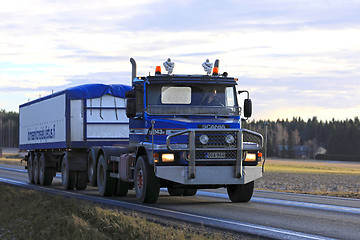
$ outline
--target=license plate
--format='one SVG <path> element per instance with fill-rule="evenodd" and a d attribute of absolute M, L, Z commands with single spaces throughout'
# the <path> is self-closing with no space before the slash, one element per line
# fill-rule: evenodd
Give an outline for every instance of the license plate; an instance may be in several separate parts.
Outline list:
<path fill-rule="evenodd" d="M 224 158 L 226 157 L 225 152 L 208 152 L 206 155 L 207 158 L 211 158 L 215 159 L 216 158 Z"/>

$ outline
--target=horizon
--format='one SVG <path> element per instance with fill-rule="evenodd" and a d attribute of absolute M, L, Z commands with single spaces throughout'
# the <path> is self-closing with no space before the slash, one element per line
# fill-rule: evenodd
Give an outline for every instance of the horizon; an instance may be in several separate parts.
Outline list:
<path fill-rule="evenodd" d="M 18 106 L 36 98 L 60 91 L 66 88 L 88 83 L 131 84 L 131 71 L 130 56 L 138 63 L 138 76 L 153 74 L 157 65 L 161 65 L 169 56 L 175 64 L 174 74 L 204 74 L 201 64 L 208 58 L 213 64 L 216 58 L 220 60 L 219 72 L 228 72 L 229 76 L 238 78 L 239 89 L 248 89 L 253 103 L 253 119 L 291 119 L 296 115 L 308 120 L 314 116 L 323 121 L 353 119 L 360 114 L 360 61 L 358 57 L 360 50 L 360 1 L 333 1 L 329 4 L 326 0 L 315 1 L 301 0 L 286 2 L 279 0 L 269 2 L 261 0 L 251 1 L 224 1 L 220 4 L 214 0 L 205 1 L 186 0 L 169 2 L 161 0 L 121 2 L 111 1 L 97 2 L 80 0 L 55 2 L 47 0 L 25 0 L 7 4 L 0 12 L 0 32 L 2 37 L 0 41 L 0 109 L 18 112 Z"/>

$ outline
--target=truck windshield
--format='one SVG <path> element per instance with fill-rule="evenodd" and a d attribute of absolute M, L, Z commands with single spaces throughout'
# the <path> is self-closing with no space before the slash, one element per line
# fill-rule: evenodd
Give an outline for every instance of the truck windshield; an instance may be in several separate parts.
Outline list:
<path fill-rule="evenodd" d="M 198 84 L 194 85 L 149 85 L 147 89 L 147 103 L 146 112 L 151 115 L 205 115 L 228 116 L 234 116 L 239 115 L 240 110 L 237 104 L 235 86 L 233 85 L 227 86 L 225 85 Z"/>

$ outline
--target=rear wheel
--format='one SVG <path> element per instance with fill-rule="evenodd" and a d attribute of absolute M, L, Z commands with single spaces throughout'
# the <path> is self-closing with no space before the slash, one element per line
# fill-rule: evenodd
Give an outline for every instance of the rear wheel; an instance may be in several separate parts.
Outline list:
<path fill-rule="evenodd" d="M 119 197 L 125 196 L 127 195 L 129 188 L 129 183 L 127 182 L 122 181 L 121 179 L 117 179 L 116 187 L 115 192 L 115 196 L 121 196 Z"/>
<path fill-rule="evenodd" d="M 159 194 L 160 188 L 160 181 L 155 175 L 153 170 L 148 163 L 147 158 L 146 156 L 140 156 L 136 162 L 134 178 L 135 184 L 135 191 L 137 199 L 142 203 L 155 203 L 157 200 Z"/>
<path fill-rule="evenodd" d="M 63 188 L 66 190 L 73 190 L 76 184 L 76 177 L 77 179 L 76 171 L 70 171 L 69 168 L 69 164 L 67 156 L 67 154 L 66 153 L 63 157 L 62 163 L 61 163 L 62 181 Z"/>
<path fill-rule="evenodd" d="M 107 170 L 107 165 L 105 161 L 105 159 L 103 155 L 101 155 L 98 160 L 97 171 L 97 180 L 98 190 L 101 196 L 109 196 L 114 195 L 115 191 L 116 183 L 116 179 L 110 177 L 110 171 Z"/>
<path fill-rule="evenodd" d="M 28 178 L 30 183 L 34 183 L 34 169 L 33 165 L 34 161 L 34 154 L 30 153 L 28 155 L 27 168 L 28 174 Z"/>
<path fill-rule="evenodd" d="M 47 156 L 44 153 L 40 155 L 39 162 L 39 183 L 42 185 L 49 185 L 52 183 L 54 174 L 54 169 L 52 168 L 47 168 L 46 165 L 46 160 Z"/>
<path fill-rule="evenodd" d="M 182 196 L 184 194 L 185 190 L 184 188 L 180 188 L 168 187 L 167 189 L 170 196 Z"/>
<path fill-rule="evenodd" d="M 185 189 L 184 194 L 183 192 L 183 196 L 195 196 L 197 192 L 197 189 Z"/>
<path fill-rule="evenodd" d="M 231 185 L 227 187 L 227 192 L 229 197 L 232 202 L 246 202 L 250 201 L 251 198 L 253 193 L 254 185 L 254 181 L 253 181 L 246 184 L 236 185 Z"/>
<path fill-rule="evenodd" d="M 77 174 L 76 185 L 76 189 L 79 190 L 85 190 L 87 186 L 87 179 L 88 181 L 87 172 L 85 171 L 78 171 Z"/>
<path fill-rule="evenodd" d="M 35 184 L 39 184 L 39 158 L 38 154 L 35 153 L 34 156 L 33 170 L 34 174 L 34 182 Z"/>
<path fill-rule="evenodd" d="M 97 185 L 97 171 L 96 166 L 97 168 L 96 158 L 95 154 L 93 150 L 91 150 L 88 155 L 88 170 L 87 168 L 88 174 L 88 179 L 91 186 L 96 187 Z"/>

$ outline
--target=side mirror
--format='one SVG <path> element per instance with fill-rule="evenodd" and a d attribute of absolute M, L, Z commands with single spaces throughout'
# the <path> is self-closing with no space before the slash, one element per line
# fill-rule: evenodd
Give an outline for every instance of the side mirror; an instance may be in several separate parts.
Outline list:
<path fill-rule="evenodd" d="M 251 99 L 245 99 L 244 102 L 244 117 L 249 118 L 251 117 L 252 113 L 252 104 Z"/>
<path fill-rule="evenodd" d="M 125 97 L 129 99 L 130 98 L 135 98 L 136 93 L 134 92 L 136 91 L 126 91 L 125 93 Z"/>
<path fill-rule="evenodd" d="M 135 98 L 128 98 L 127 101 L 126 110 L 126 114 L 128 118 L 132 118 L 136 117 L 136 105 Z"/>

